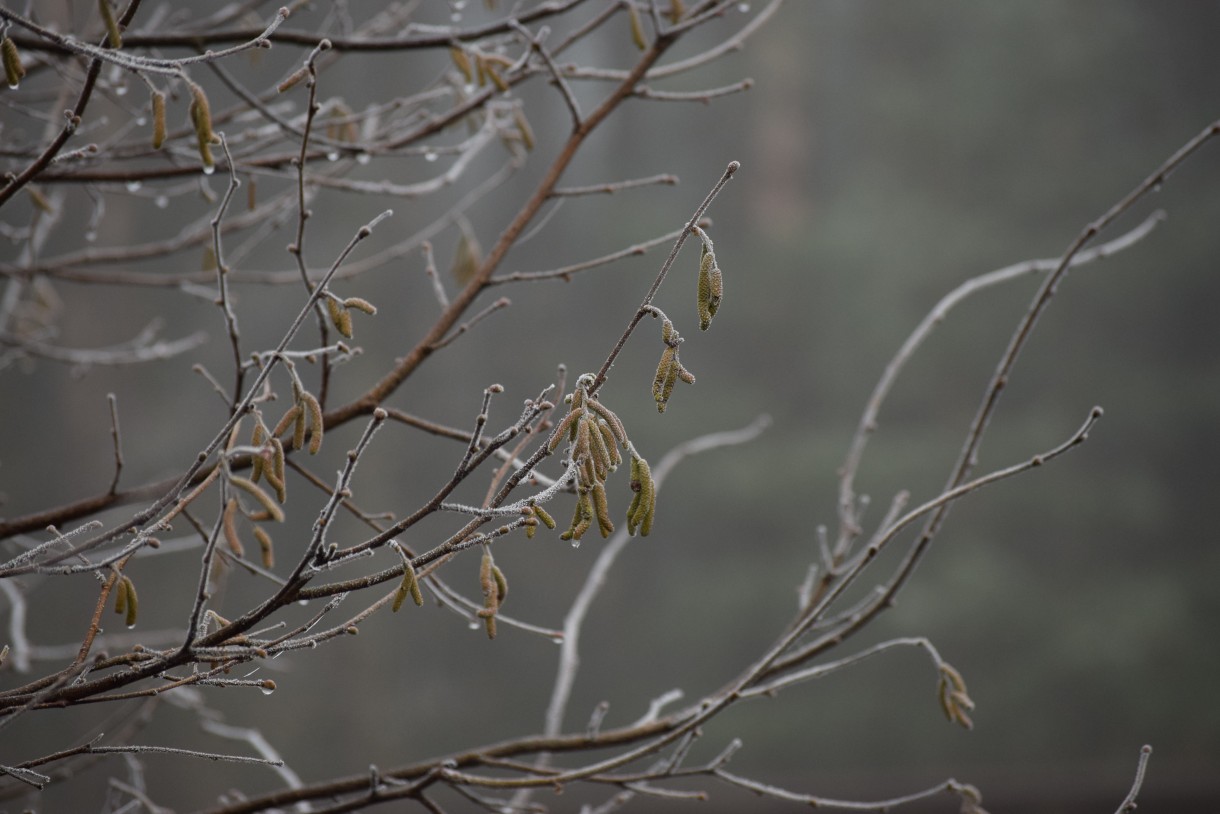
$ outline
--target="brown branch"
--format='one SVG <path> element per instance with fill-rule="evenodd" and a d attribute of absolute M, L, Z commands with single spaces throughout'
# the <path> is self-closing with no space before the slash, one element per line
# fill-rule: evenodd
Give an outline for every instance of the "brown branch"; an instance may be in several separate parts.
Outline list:
<path fill-rule="evenodd" d="M 435 347 L 455 325 L 465 311 L 481 292 L 510 249 L 550 196 L 565 171 L 586 139 L 633 90 L 638 81 L 675 41 L 669 38 L 658 38 L 632 69 L 624 81 L 593 111 L 576 127 L 530 198 L 504 230 L 471 280 L 453 299 L 428 332 L 398 363 L 392 370 L 360 397 L 326 414 L 326 427 L 346 422 L 356 415 L 369 412 L 392 394 L 433 352 Z"/>

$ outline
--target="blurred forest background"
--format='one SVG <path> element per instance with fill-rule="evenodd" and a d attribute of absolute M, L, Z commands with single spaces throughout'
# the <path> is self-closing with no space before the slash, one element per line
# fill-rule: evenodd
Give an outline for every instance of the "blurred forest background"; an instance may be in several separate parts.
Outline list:
<path fill-rule="evenodd" d="M 603 393 L 651 456 L 700 433 L 743 426 L 764 412 L 774 421 L 759 441 L 685 462 L 664 487 L 654 536 L 632 544 L 591 614 L 568 729 L 578 729 L 598 702 L 610 701 L 607 723 L 635 721 L 653 697 L 678 686 L 691 698 L 722 685 L 792 613 L 819 524 L 836 524 L 836 472 L 871 388 L 899 344 L 942 295 L 970 276 L 1018 261 L 1059 255 L 1076 234 L 1220 113 L 1220 4 L 1190 0 L 982 3 L 959 0 L 814 0 L 790 3 L 740 51 L 698 75 L 698 89 L 754 78 L 754 89 L 703 106 L 632 101 L 596 134 L 565 186 L 673 172 L 681 184 L 568 202 L 509 258 L 505 271 L 554 268 L 678 229 L 730 159 L 743 167 L 710 212 L 727 294 L 714 331 L 694 331 L 692 246 L 657 300 L 688 338 L 682 360 L 699 377 L 658 417 L 650 392 L 656 339 L 634 339 Z M 980 472 L 1017 462 L 1066 439 L 1096 403 L 1107 411 L 1086 445 L 1050 465 L 961 502 L 909 587 L 857 644 L 925 634 L 965 676 L 977 705 L 971 733 L 944 722 L 924 655 L 899 651 L 718 718 L 705 741 L 745 740 L 734 770 L 790 788 L 839 797 L 883 798 L 952 777 L 980 786 L 988 810 L 1112 811 L 1129 787 L 1140 745 L 1155 747 L 1140 805 L 1150 811 L 1213 812 L 1220 806 L 1219 547 L 1212 511 L 1220 485 L 1220 148 L 1208 146 L 1104 240 L 1161 207 L 1169 218 L 1136 248 L 1071 273 L 1018 366 L 983 447 Z M 381 613 L 325 654 L 276 664 L 274 696 L 227 692 L 209 699 L 232 721 L 259 727 L 305 779 L 396 764 L 541 728 L 557 647 L 507 628 L 493 641 L 431 605 L 405 619 Z M 44 361 L 0 370 L 0 513 L 11 517 L 98 491 L 112 475 L 106 392 L 118 395 L 129 484 L 182 471 L 222 411 L 191 363 L 227 372 L 231 353 L 220 335 L 185 358 L 118 370 L 73 371 Z M 664 257 L 656 252 L 563 282 L 504 291 L 514 304 L 445 350 L 397 400 L 416 414 L 465 427 L 492 381 L 507 387 L 501 420 L 546 384 L 560 362 L 576 374 L 599 366 Z M 938 493 L 990 374 L 1038 281 L 1032 277 L 985 291 L 954 311 L 908 368 L 887 405 L 858 483 L 878 518 L 896 489 L 911 488 L 916 503 Z M 178 336 L 220 325 L 214 306 L 165 291 L 65 286 L 64 341 L 83 346 L 119 341 L 160 313 Z M 358 336 L 365 353 L 340 371 L 337 398 L 407 349 L 437 309 L 417 255 L 362 277 L 357 292 L 382 308 Z M 594 539 L 577 549 L 548 536 L 496 547 L 497 560 L 513 580 L 512 615 L 555 627 L 598 549 Z M 314 205 L 313 264 L 333 256 L 358 226 L 389 206 L 397 212 L 370 240 L 368 252 L 432 218 L 495 167 L 420 203 L 324 192 Z M 453 442 L 398 432 L 370 452 L 358 475 L 364 507 L 403 505 L 434 488 L 431 462 L 457 460 Z M 96 245 L 122 245 L 213 210 L 196 194 L 159 209 L 154 188 L 112 193 Z M 401 78 L 445 68 L 445 51 L 341 59 L 321 83 L 358 110 Z M 274 788 L 270 771 L 163 759 L 149 773 L 150 789 L 202 806 L 228 785 Z M 530 166 L 471 210 L 471 225 L 486 247 L 505 222 L 501 207 L 538 181 Z M 562 142 L 566 110 L 541 84 L 524 89 L 541 152 Z M 65 598 L 60 617 L 29 619 L 31 635 L 47 645 L 73 640 L 90 601 Z M 242 261 L 247 269 L 291 269 L 285 229 Z M 181 745 L 189 714 L 162 709 L 146 740 Z M 716 786 L 705 811 L 762 809 L 752 798 Z M 0 763 L 16 738 L 75 738 L 65 719 L 63 732 L 11 730 L 0 744 Z M 243 286 L 245 305 L 274 307 L 284 288 Z M 145 576 L 144 606 L 183 604 Z M 245 324 L 252 347 L 271 344 L 283 326 Z M 301 50 L 279 46 L 263 56 L 281 69 L 301 60 Z M 434 239 L 441 268 L 452 258 L 458 231 Z M 53 788 L 42 797 L 46 812 L 72 808 Z M 144 573 L 195 565 L 154 557 Z M 300 307 L 296 289 L 281 307 L 286 319 Z M 428 174 L 421 164 L 402 167 L 403 180 Z M 334 455 L 357 437 L 348 426 Z"/>

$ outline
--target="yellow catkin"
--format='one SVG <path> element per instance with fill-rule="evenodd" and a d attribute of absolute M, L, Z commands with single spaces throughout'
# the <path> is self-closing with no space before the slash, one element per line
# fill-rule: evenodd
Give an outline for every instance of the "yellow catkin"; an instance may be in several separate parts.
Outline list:
<path fill-rule="evenodd" d="M 274 558 L 272 540 L 269 534 L 260 527 L 256 526 L 253 531 L 254 536 L 260 546 L 262 563 L 265 568 L 270 569 L 274 567 Z"/>
<path fill-rule="evenodd" d="M 298 403 L 296 417 L 293 423 L 293 431 L 292 446 L 294 450 L 300 450 L 305 446 L 307 429 L 307 417 L 304 405 Z"/>
<path fill-rule="evenodd" d="M 514 121 L 520 134 L 522 143 L 527 151 L 532 151 L 536 145 L 534 133 L 523 111 L 519 108 L 514 111 Z"/>
<path fill-rule="evenodd" d="M 202 87 L 195 83 L 188 80 L 188 85 L 192 99 L 189 108 L 192 123 L 201 141 L 211 143 L 214 137 L 212 126 L 209 101 Z"/>
<path fill-rule="evenodd" d="M 700 320 L 700 330 L 707 330 L 711 323 L 714 312 L 711 305 L 712 291 L 711 271 L 715 264 L 715 257 L 713 253 L 709 252 L 705 244 L 702 250 L 697 281 L 697 308 Z"/>
<path fill-rule="evenodd" d="M 230 498 L 225 507 L 222 517 L 222 529 L 227 544 L 232 553 L 238 557 L 244 557 L 244 547 L 237 533 L 236 526 L 236 516 L 238 505 L 236 498 Z"/>
<path fill-rule="evenodd" d="M 552 516 L 544 509 L 540 506 L 535 505 L 533 508 L 535 514 L 547 528 L 552 530 L 556 528 L 556 522 Z"/>
<path fill-rule="evenodd" d="M 353 338 L 353 322 L 350 312 L 346 309 L 340 309 L 338 321 L 335 324 L 336 330 L 344 337 L 349 339 Z"/>
<path fill-rule="evenodd" d="M 474 75 L 471 63 L 469 57 L 465 51 L 459 47 L 454 46 L 449 49 L 449 53 L 452 61 L 461 73 L 467 84 L 474 82 Z"/>
<path fill-rule="evenodd" d="M 392 612 L 397 612 L 404 603 L 409 595 L 417 606 L 422 606 L 423 602 L 422 592 L 419 587 L 417 575 L 411 563 L 404 558 L 405 568 L 403 578 L 397 591 L 392 606 Z"/>
<path fill-rule="evenodd" d="M 246 492 L 258 502 L 274 521 L 283 522 L 285 516 L 282 509 L 267 492 L 251 481 L 245 478 L 234 476 L 228 479 L 231 485 Z"/>
<path fill-rule="evenodd" d="M 251 480 L 256 483 L 261 478 L 265 461 L 261 454 L 255 453 L 251 459 Z M 261 448 L 265 439 L 264 429 L 261 421 L 256 421 L 252 434 L 250 444 L 254 447 Z"/>
<path fill-rule="evenodd" d="M 308 66 L 302 66 L 295 71 L 277 85 L 277 93 L 284 93 L 297 85 L 308 76 Z"/>
<path fill-rule="evenodd" d="M 489 597 L 493 602 L 498 595 L 493 575 L 494 561 L 490 550 L 485 550 L 481 560 L 479 576 L 481 590 L 486 602 Z M 486 607 L 493 607 L 489 605 Z"/>
<path fill-rule="evenodd" d="M 708 309 L 709 317 L 714 317 L 718 311 L 720 306 L 723 294 L 723 277 L 722 272 L 718 265 L 713 263 L 710 275 L 710 290 L 708 302 Z"/>
<path fill-rule="evenodd" d="M 324 423 L 322 411 L 318 400 L 311 394 L 307 392 L 302 392 L 301 400 L 308 417 L 309 444 L 308 449 L 310 454 L 317 454 L 321 447 L 324 431 Z"/>
<path fill-rule="evenodd" d="M 634 2 L 628 2 L 627 7 L 630 24 L 631 37 L 633 42 L 639 50 L 647 50 L 648 44 L 645 35 L 642 21 Z"/>
<path fill-rule="evenodd" d="M 163 146 L 166 136 L 166 103 L 165 94 L 157 89 L 151 92 L 151 103 L 153 123 L 153 132 L 152 145 L 153 149 L 159 149 Z"/>
<path fill-rule="evenodd" d="M 484 552 L 480 568 L 480 584 L 484 599 L 484 608 L 476 614 L 484 620 L 486 632 L 489 639 L 494 639 L 496 635 L 496 624 L 495 619 L 499 606 L 499 589 L 496 582 L 495 573 L 496 569 L 489 549 Z"/>
<path fill-rule="evenodd" d="M 553 433 L 548 444 L 548 451 L 554 452 L 569 432 L 575 425 L 575 421 L 581 416 L 579 411 L 574 410 L 566 415 L 561 421 Z"/>
<path fill-rule="evenodd" d="M 110 6 L 109 0 L 98 0 L 99 10 L 103 20 L 107 33 L 108 43 L 111 49 L 117 50 L 121 48 L 122 44 L 121 34 L 118 23 Z"/>
<path fill-rule="evenodd" d="M 54 214 L 54 209 L 50 202 L 42 192 L 36 187 L 32 185 L 27 185 L 25 189 L 34 206 L 46 214 Z"/>
<path fill-rule="evenodd" d="M 289 427 L 293 426 L 298 417 L 301 413 L 301 407 L 299 403 L 294 403 L 284 414 L 271 433 L 272 437 L 279 437 L 284 435 Z"/>
<path fill-rule="evenodd" d="M 574 452 L 574 458 L 581 461 L 582 483 L 587 486 L 592 484 L 596 480 L 594 476 L 591 446 L 591 437 L 590 422 L 587 418 L 581 420 L 578 425 Z"/>
<path fill-rule="evenodd" d="M 350 314 L 346 307 L 336 298 L 329 296 L 325 298 L 326 300 L 326 306 L 333 325 L 340 334 L 346 338 L 350 339 L 353 335 L 352 330 L 352 322 Z"/>
<path fill-rule="evenodd" d="M 589 407 L 596 412 L 609 424 L 610 428 L 619 444 L 625 449 L 629 447 L 628 439 L 623 424 L 616 414 L 596 399 L 589 399 Z"/>
<path fill-rule="evenodd" d="M 19 85 L 21 80 L 26 74 L 17 46 L 10 38 L 4 37 L 0 44 L 0 51 L 2 55 L 7 84 L 12 89 L 16 89 Z"/>
<path fill-rule="evenodd" d="M 485 64 L 485 72 L 488 77 L 500 92 L 505 93 L 509 91 L 510 87 L 506 80 L 502 77 L 497 69 L 492 64 Z"/>
<path fill-rule="evenodd" d="M 641 536 L 648 536 L 652 527 L 655 511 L 655 486 L 646 462 L 642 462 L 642 470 L 645 476 L 641 481 L 642 485 L 641 496 L 641 517 L 639 525 Z"/>
<path fill-rule="evenodd" d="M 628 533 L 634 535 L 638 528 L 642 536 L 647 536 L 651 529 L 655 506 L 655 486 L 647 460 L 633 454 L 630 469 L 631 487 L 636 493 L 628 510 Z"/>
<path fill-rule="evenodd" d="M 592 425 L 589 432 L 590 441 L 589 445 L 595 467 L 598 480 L 603 482 L 614 467 L 610 453 L 599 427 L 594 422 L 592 417 L 586 419 L 585 423 Z"/>
<path fill-rule="evenodd" d="M 115 595 L 114 609 L 114 613 L 118 615 L 123 615 L 126 613 L 127 599 L 127 595 L 123 581 L 124 577 L 119 577 L 119 581 L 116 582 L 112 589 Z"/>
<path fill-rule="evenodd" d="M 134 585 L 130 578 L 124 574 L 120 588 L 126 595 L 126 608 L 125 623 L 127 627 L 133 627 L 136 623 L 138 615 L 138 599 Z"/>
<path fill-rule="evenodd" d="M 507 597 L 508 589 L 508 584 L 505 576 L 500 568 L 493 564 L 492 569 L 492 576 L 495 583 L 497 594 L 497 606 L 502 605 Z"/>
<path fill-rule="evenodd" d="M 659 412 L 664 412 L 669 398 L 672 393 L 673 383 L 676 378 L 676 349 L 671 346 L 666 346 L 663 352 L 656 371 L 652 388 L 652 392 Z"/>
<path fill-rule="evenodd" d="M 608 501 L 604 485 L 600 483 L 595 483 L 592 490 L 592 500 L 601 535 L 605 539 L 614 530 L 614 526 L 609 516 Z"/>
<path fill-rule="evenodd" d="M 467 285 L 475 276 L 482 262 L 481 249 L 476 239 L 471 235 L 463 233 L 459 239 L 450 271 L 451 276 L 461 286 Z"/>
<path fill-rule="evenodd" d="M 410 590 L 413 602 L 418 606 L 422 606 L 424 602 L 422 591 L 419 584 L 418 578 L 415 576 L 413 567 L 408 561 L 407 566 L 408 571 L 413 575 Z"/>
<path fill-rule="evenodd" d="M 353 308 L 369 315 L 376 315 L 377 309 L 371 302 L 359 297 L 350 297 L 343 300 L 343 305 L 348 308 Z"/>
<path fill-rule="evenodd" d="M 272 438 L 271 442 L 273 450 L 273 455 L 271 463 L 271 470 L 267 474 L 268 480 L 276 490 L 279 503 L 283 504 L 286 500 L 285 459 L 285 451 L 283 445 L 278 438 Z"/>
<path fill-rule="evenodd" d="M 603 421 L 598 423 L 598 430 L 602 437 L 603 443 L 610 457 L 612 468 L 621 465 L 622 457 L 612 430 L 608 424 Z"/>
<path fill-rule="evenodd" d="M 591 524 L 594 514 L 590 495 L 587 489 L 580 493 L 575 507 L 571 527 L 560 535 L 561 540 L 580 540 Z"/>
<path fill-rule="evenodd" d="M 212 125 L 209 102 L 202 88 L 198 85 L 188 80 L 188 84 L 192 97 L 189 109 L 190 118 L 196 134 L 199 154 L 202 163 L 206 171 L 210 172 L 215 166 L 211 150 L 211 144 L 217 139 L 212 129 Z"/>

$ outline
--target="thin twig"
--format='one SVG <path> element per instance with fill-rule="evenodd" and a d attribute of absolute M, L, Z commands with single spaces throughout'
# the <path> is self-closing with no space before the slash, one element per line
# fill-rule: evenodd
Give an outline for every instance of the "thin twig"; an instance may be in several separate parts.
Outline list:
<path fill-rule="evenodd" d="M 607 374 L 641 319 L 647 314 L 651 303 L 692 229 L 698 225 L 712 202 L 740 167 L 740 162 L 732 161 L 728 165 L 721 177 L 698 207 L 677 239 L 633 318 L 601 367 L 589 391 L 590 395 L 594 394 L 606 380 Z"/>
<path fill-rule="evenodd" d="M 1147 766 L 1152 753 L 1152 746 L 1144 745 L 1141 749 L 1134 780 L 1130 791 L 1116 810 L 1116 814 L 1128 814 L 1136 810 L 1136 800 L 1142 787 Z"/>

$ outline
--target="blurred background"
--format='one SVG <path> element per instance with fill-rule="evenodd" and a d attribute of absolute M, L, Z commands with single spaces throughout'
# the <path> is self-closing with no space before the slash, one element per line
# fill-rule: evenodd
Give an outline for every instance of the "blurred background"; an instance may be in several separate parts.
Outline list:
<path fill-rule="evenodd" d="M 630 343 L 602 393 L 650 461 L 678 442 L 771 415 L 772 427 L 751 445 L 709 453 L 680 465 L 662 490 L 654 535 L 630 544 L 591 612 L 566 729 L 579 731 L 598 702 L 609 701 L 606 727 L 636 721 L 652 698 L 679 687 L 689 700 L 718 688 L 754 659 L 791 618 L 820 524 L 836 527 L 837 472 L 865 402 L 890 356 L 940 297 L 969 277 L 1019 261 L 1060 255 L 1076 235 L 1220 114 L 1219 5 L 1188 0 L 977 3 L 960 0 L 790 2 L 737 53 L 656 88 L 698 91 L 753 77 L 753 90 L 705 104 L 632 100 L 596 133 L 563 181 L 567 186 L 673 172 L 682 183 L 568 201 L 507 259 L 504 271 L 557 268 L 680 228 L 731 159 L 743 167 L 709 212 L 727 294 L 711 331 L 699 333 L 693 300 L 697 251 L 688 245 L 657 301 L 687 337 L 681 358 L 698 378 L 658 416 L 649 389 L 659 344 L 649 324 Z M 1102 238 L 1114 237 L 1160 208 L 1168 219 L 1135 248 L 1071 273 L 1022 357 L 983 446 L 978 472 L 1010 465 L 1066 440 L 1096 404 L 1106 413 L 1084 446 L 1042 468 L 961 501 L 896 606 L 835 655 L 898 636 L 926 635 L 964 675 L 977 706 L 970 733 L 946 722 L 935 699 L 936 670 L 920 652 L 900 650 L 730 712 L 708 727 L 695 755 L 714 755 L 735 735 L 745 741 L 732 770 L 792 790 L 840 798 L 883 799 L 954 778 L 979 786 L 988 810 L 1113 811 L 1129 788 L 1141 744 L 1155 747 L 1140 805 L 1152 811 L 1215 812 L 1220 804 L 1220 703 L 1217 699 L 1220 547 L 1212 512 L 1220 484 L 1220 228 L 1220 148 L 1208 146 Z M 215 690 L 206 699 L 228 722 L 258 727 L 306 781 L 412 761 L 541 729 L 559 648 L 507 626 L 494 642 L 432 604 L 408 614 L 377 614 L 354 636 L 266 668 L 280 688 L 272 695 Z M 223 405 L 189 366 L 201 362 L 228 384 L 231 356 L 215 306 L 172 289 L 59 285 L 65 344 L 118 343 L 160 313 L 171 337 L 207 329 L 213 339 L 187 357 L 140 367 L 75 371 L 43 361 L 0 370 L 0 512 L 9 518 L 104 490 L 112 468 L 106 393 L 118 395 L 129 486 L 181 471 L 223 418 Z M 559 282 L 495 289 L 514 303 L 432 358 L 389 404 L 457 427 L 472 425 L 484 386 L 505 385 L 490 426 L 506 426 L 564 363 L 573 374 L 598 368 L 656 273 L 663 250 Z M 871 496 L 873 524 L 900 488 L 925 501 L 944 483 L 991 371 L 1041 278 L 1030 277 L 981 292 L 953 311 L 909 365 L 883 410 L 856 487 Z M 437 307 L 417 253 L 356 278 L 341 291 L 376 302 L 381 315 L 356 321 L 363 354 L 337 372 L 332 403 L 360 392 L 429 327 Z M 322 192 L 306 247 L 311 267 L 325 268 L 357 228 L 388 206 L 396 210 L 360 251 L 367 257 L 436 217 L 499 165 L 486 160 L 448 192 L 416 201 Z M 389 426 L 360 468 L 354 488 L 364 509 L 407 512 L 445 480 L 463 452 L 456 443 Z M 505 613 L 556 628 L 601 544 L 590 538 L 577 550 L 547 534 L 495 548 L 513 589 Z M 467 212 L 484 248 L 490 246 L 566 136 L 566 110 L 554 91 L 536 83 L 521 89 L 539 143 L 527 167 Z M 340 58 L 319 86 L 356 110 L 448 65 L 445 51 Z M 95 246 L 146 240 L 215 210 L 196 193 L 159 208 L 156 189 L 110 189 Z M 277 787 L 271 771 L 148 758 L 152 798 L 185 811 L 233 786 L 252 794 Z M 198 551 L 149 558 L 135 566 L 145 617 L 170 626 L 189 608 Z M 67 589 L 31 579 L 30 639 L 52 645 L 77 640 L 92 602 L 81 578 Z M 270 347 L 300 305 L 297 287 L 239 286 L 247 347 Z M 0 763 L 36 742 L 60 749 L 105 723 L 103 713 L 17 724 L 0 741 Z M 194 714 L 163 706 L 141 741 L 224 751 L 231 745 L 197 733 Z M 106 766 L 35 802 L 47 812 L 97 807 Z M 683 59 L 737 29 L 764 4 L 753 0 L 691 39 L 667 59 Z M 291 270 L 286 227 L 252 250 L 238 271 Z M 571 60 L 625 66 L 634 55 L 624 25 L 621 42 L 601 38 Z M 351 176 L 409 181 L 431 174 L 425 160 L 353 168 Z M 701 811 L 765 810 L 767 803 L 700 780 L 714 797 Z M 83 247 L 89 211 L 84 204 L 43 253 Z M 332 473 L 361 429 L 351 424 L 331 437 L 317 472 Z M 270 87 L 304 52 L 276 46 L 257 82 Z M 236 609 L 264 590 L 235 573 L 219 605 Z M 448 581 L 477 595 L 477 555 L 448 565 Z M 442 521 L 425 523 L 405 541 L 421 550 L 453 530 Z M 433 241 L 444 270 L 459 238 L 452 227 Z M 298 484 L 300 533 L 321 503 Z M 572 796 L 542 800 L 562 811 L 598 797 Z M 0 214 L 10 224 L 29 220 L 24 200 Z M 587 110 L 607 86 L 578 85 Z M 896 562 L 882 558 L 866 587 L 885 579 Z M 0 253 L 10 263 L 21 247 L 5 241 Z M 946 798 L 916 810 L 954 810 Z M 460 496 L 480 500 L 485 479 Z M 307 28 L 320 8 L 292 20 Z M 173 261 L 198 267 L 198 252 Z"/>

